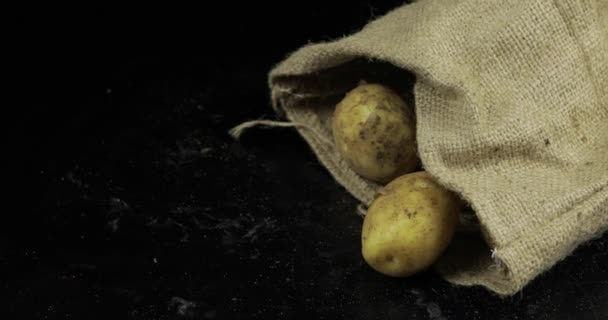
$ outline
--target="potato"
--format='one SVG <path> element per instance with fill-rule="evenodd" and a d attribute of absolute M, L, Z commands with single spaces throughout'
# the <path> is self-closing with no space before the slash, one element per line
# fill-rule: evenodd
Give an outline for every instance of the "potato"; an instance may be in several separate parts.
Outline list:
<path fill-rule="evenodd" d="M 415 121 L 412 112 L 398 95 L 387 87 L 377 84 L 367 84 L 363 83 L 347 93 L 341 102 L 337 104 L 334 114 L 332 127 L 335 144 L 338 151 L 354 171 L 363 177 L 376 182 L 385 183 L 403 174 L 414 171 L 418 165 L 417 150 L 415 135 Z"/>
<path fill-rule="evenodd" d="M 459 213 L 460 201 L 456 195 L 440 185 L 425 171 L 420 171 L 401 176 L 390 183 L 380 191 L 369 208 L 363 224 L 362 233 L 362 254 L 365 260 L 373 269 L 388 276 L 401 277 L 409 276 L 426 268 L 435 262 L 448 245 L 452 238 L 459 220 Z"/>

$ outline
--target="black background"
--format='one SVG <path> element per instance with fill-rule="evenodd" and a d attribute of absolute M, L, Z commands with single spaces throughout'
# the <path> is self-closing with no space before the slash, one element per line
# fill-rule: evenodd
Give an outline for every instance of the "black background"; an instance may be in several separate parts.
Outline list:
<path fill-rule="evenodd" d="M 5 105 L 9 141 L 4 152 L 10 162 L 5 176 L 11 191 L 3 216 L 0 257 L 1 311 L 13 319 L 165 319 L 314 318 L 393 319 L 600 319 L 608 316 L 608 277 L 603 270 L 608 262 L 606 236 L 586 245 L 513 297 L 500 298 L 481 288 L 462 288 L 449 285 L 431 270 L 407 279 L 389 279 L 370 270 L 360 257 L 359 236 L 361 220 L 353 211 L 357 204 L 316 161 L 309 148 L 292 129 L 258 129 L 248 132 L 239 143 L 228 136 L 227 130 L 243 121 L 259 118 L 275 119 L 269 104 L 266 73 L 290 52 L 309 42 L 327 41 L 357 31 L 367 22 L 402 2 L 319 1 L 275 4 L 216 3 L 189 8 L 146 5 L 138 8 L 117 6 L 24 8 L 13 12 L 8 61 L 17 102 Z"/>

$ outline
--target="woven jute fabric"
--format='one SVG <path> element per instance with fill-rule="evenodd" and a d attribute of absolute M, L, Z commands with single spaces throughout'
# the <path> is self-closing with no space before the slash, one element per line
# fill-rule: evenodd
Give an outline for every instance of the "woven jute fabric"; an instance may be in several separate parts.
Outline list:
<path fill-rule="evenodd" d="M 362 179 L 342 160 L 331 142 L 331 119 L 336 101 L 360 80 L 382 81 L 382 77 L 395 78 L 385 65 L 416 77 L 413 86 L 419 153 L 424 168 L 442 184 L 460 195 L 470 203 L 479 221 L 481 237 L 459 234 L 435 268 L 450 282 L 463 285 L 482 285 L 501 295 L 513 295 L 538 275 L 569 255 L 580 244 L 602 234 L 608 226 L 608 0 L 424 0 L 401 6 L 365 25 L 361 30 L 337 40 L 307 45 L 292 53 L 270 71 L 269 84 L 275 109 L 292 121 L 304 125 L 296 127 L 321 162 L 351 194 L 365 204 L 369 204 L 380 186 Z"/>

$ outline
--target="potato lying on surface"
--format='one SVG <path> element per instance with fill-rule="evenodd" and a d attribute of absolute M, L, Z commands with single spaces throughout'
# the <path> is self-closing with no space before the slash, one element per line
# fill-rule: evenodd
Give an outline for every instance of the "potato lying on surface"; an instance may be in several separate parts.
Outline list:
<path fill-rule="evenodd" d="M 457 196 L 437 183 L 429 174 L 423 171 L 402 175 L 390 183 L 380 191 L 378 195 L 369 208 L 363 224 L 362 235 L 362 253 L 365 260 L 372 268 L 379 272 L 389 276 L 402 277 L 411 275 L 426 268 L 435 262 L 448 245 L 452 238 L 459 220 L 459 214 L 460 202 Z"/>
<path fill-rule="evenodd" d="M 419 163 L 415 135 L 415 121 L 412 113 L 401 98 L 389 88 L 378 84 L 360 84 L 359 86 L 347 93 L 343 100 L 337 105 L 334 114 L 332 126 L 335 144 L 338 151 L 354 171 L 363 177 L 376 182 L 385 183 L 403 174 L 414 171 Z"/>

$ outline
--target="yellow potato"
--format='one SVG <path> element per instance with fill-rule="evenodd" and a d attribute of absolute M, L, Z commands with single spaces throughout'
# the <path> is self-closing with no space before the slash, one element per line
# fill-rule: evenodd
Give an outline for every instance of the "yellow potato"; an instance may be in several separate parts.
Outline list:
<path fill-rule="evenodd" d="M 426 268 L 435 262 L 448 245 L 452 238 L 459 220 L 459 213 L 460 201 L 456 195 L 440 185 L 425 171 L 420 171 L 401 176 L 390 183 L 380 191 L 378 195 L 369 208 L 363 224 L 362 233 L 362 254 L 366 262 L 375 270 L 386 275 L 398 277 L 403 277 L 411 275 Z"/>
<path fill-rule="evenodd" d="M 414 171 L 418 165 L 417 150 L 415 135 L 415 123 L 414 116 L 403 100 L 397 94 L 387 87 L 377 84 L 361 84 L 347 94 L 336 107 L 332 125 L 334 140 L 338 151 L 354 171 L 363 177 L 376 182 L 385 183 L 403 174 Z"/>

